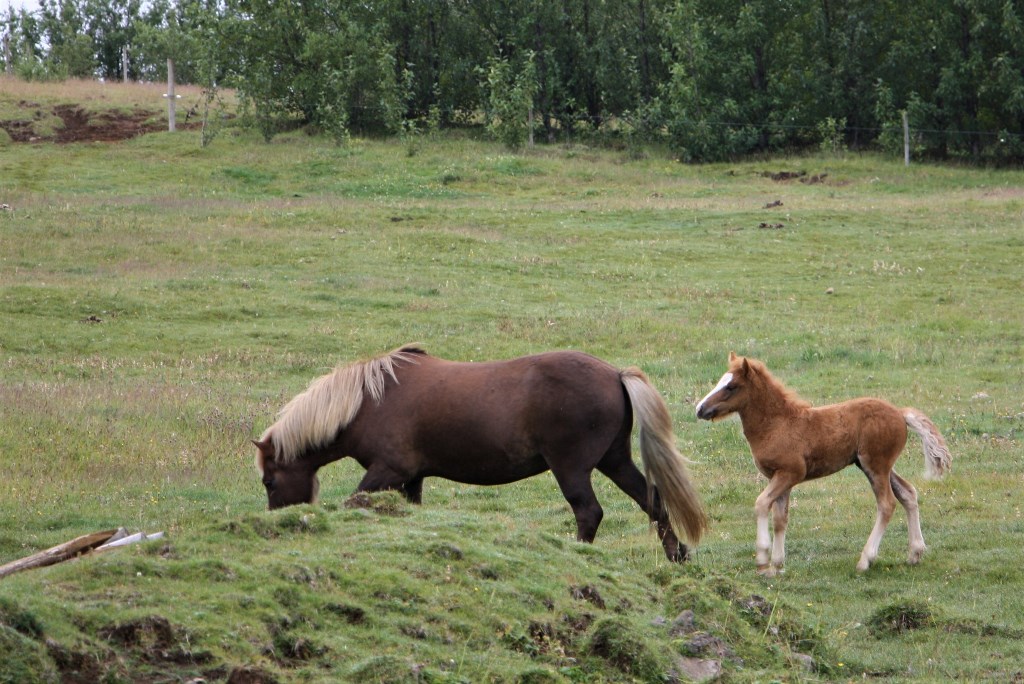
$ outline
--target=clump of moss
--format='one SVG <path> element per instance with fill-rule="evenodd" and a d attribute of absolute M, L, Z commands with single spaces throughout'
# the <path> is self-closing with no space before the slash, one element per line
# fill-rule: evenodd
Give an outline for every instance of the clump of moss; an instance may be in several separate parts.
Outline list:
<path fill-rule="evenodd" d="M 933 627 L 937 624 L 938 618 L 930 606 L 922 601 L 903 601 L 884 606 L 878 609 L 868 620 L 868 626 L 872 634 L 879 638 L 894 634 L 900 634 L 922 628 Z"/>
<path fill-rule="evenodd" d="M 8 626 L 0 624 L 0 652 L 5 654 L 0 660 L 0 682 L 16 682 L 28 684 L 59 682 L 59 677 L 52 661 L 47 655 L 45 649 L 38 643 L 29 639 Z"/>
<path fill-rule="evenodd" d="M 380 655 L 358 662 L 347 672 L 347 680 L 354 682 L 375 682 L 381 684 L 397 684 L 418 680 L 417 676 L 422 668 L 402 658 L 389 655 Z"/>
<path fill-rule="evenodd" d="M 398 491 L 390 490 L 377 492 L 357 492 L 349 497 L 344 503 L 344 507 L 350 509 L 368 509 L 380 515 L 396 517 L 408 516 L 410 512 L 408 501 Z"/>
<path fill-rule="evenodd" d="M 44 634 L 43 626 L 34 614 L 22 608 L 15 602 L 5 597 L 0 597 L 0 624 L 5 625 L 22 634 L 31 638 L 38 639 Z"/>
<path fill-rule="evenodd" d="M 644 639 L 636 628 L 623 618 L 616 616 L 601 619 L 593 625 L 588 645 L 589 652 L 600 657 L 620 671 L 640 678 L 646 681 L 661 681 L 668 668 L 663 664 L 656 654 L 656 650 Z"/>

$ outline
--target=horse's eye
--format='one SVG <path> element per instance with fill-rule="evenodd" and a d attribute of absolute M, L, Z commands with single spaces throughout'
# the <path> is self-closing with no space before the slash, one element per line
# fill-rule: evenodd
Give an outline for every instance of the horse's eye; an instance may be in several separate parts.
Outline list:
<path fill-rule="evenodd" d="M 735 391 L 737 387 L 733 384 L 729 384 L 725 386 L 724 390 L 727 392 L 731 393 Z"/>
<path fill-rule="evenodd" d="M 274 477 L 264 477 L 262 481 L 263 484 L 267 490 L 272 490 L 274 486 Z"/>

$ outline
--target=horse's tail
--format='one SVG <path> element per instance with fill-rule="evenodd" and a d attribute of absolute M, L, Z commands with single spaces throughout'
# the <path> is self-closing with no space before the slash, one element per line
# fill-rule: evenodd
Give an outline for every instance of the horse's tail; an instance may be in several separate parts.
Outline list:
<path fill-rule="evenodd" d="M 682 530 L 691 544 L 696 545 L 707 527 L 707 519 L 698 495 L 687 474 L 686 460 L 677 450 L 668 409 L 663 399 L 639 368 L 631 367 L 620 371 L 621 381 L 629 397 L 638 426 L 641 458 L 647 480 L 649 501 L 653 499 L 653 488 L 657 491 L 669 521 L 678 537 Z"/>
<path fill-rule="evenodd" d="M 903 414 L 907 425 L 922 438 L 925 463 L 925 478 L 930 479 L 941 479 L 951 468 L 952 458 L 944 438 L 932 421 L 923 413 L 913 408 L 905 408 Z"/>

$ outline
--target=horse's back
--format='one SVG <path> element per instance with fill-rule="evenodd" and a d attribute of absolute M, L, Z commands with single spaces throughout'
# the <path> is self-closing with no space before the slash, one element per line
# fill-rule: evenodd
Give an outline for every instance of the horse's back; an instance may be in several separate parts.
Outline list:
<path fill-rule="evenodd" d="M 609 414 L 621 414 L 625 401 L 617 368 L 602 360 L 580 352 L 568 351 L 555 351 L 502 361 L 478 362 L 458 362 L 438 359 L 415 370 L 420 376 L 415 380 L 431 390 L 438 401 L 443 400 L 463 413 L 490 424 L 503 421 L 503 417 L 517 419 L 519 429 L 527 429 L 556 417 L 564 421 L 578 414 L 594 414 L 594 420 Z M 400 374 L 399 383 L 405 382 Z"/>
<path fill-rule="evenodd" d="M 862 397 L 810 410 L 817 412 L 828 425 L 827 435 L 835 444 L 848 444 L 860 454 L 900 451 L 907 441 L 907 426 L 901 410 L 886 400 L 872 397 Z"/>
<path fill-rule="evenodd" d="M 366 406 L 349 429 L 367 458 L 402 459 L 396 466 L 464 482 L 492 485 L 513 481 L 542 472 L 563 453 L 594 453 L 595 462 L 623 430 L 628 430 L 626 401 L 616 367 L 581 352 L 556 351 L 503 361 L 457 362 L 426 355 L 396 369 L 396 379 L 388 383 L 382 403 Z"/>

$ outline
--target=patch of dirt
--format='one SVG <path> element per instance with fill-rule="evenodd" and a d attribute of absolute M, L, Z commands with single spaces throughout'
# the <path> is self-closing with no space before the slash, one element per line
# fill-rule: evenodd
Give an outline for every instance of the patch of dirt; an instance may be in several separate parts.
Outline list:
<path fill-rule="evenodd" d="M 143 660 L 156 663 L 199 664 L 209 663 L 212 658 L 210 654 L 204 651 L 195 651 L 182 645 L 190 641 L 164 617 L 156 615 L 110 625 L 100 630 L 99 635 L 114 647 L 138 651 Z"/>
<path fill-rule="evenodd" d="M 806 171 L 801 170 L 797 171 L 761 172 L 761 176 L 769 178 L 774 181 L 779 182 L 785 182 L 793 180 L 798 180 L 802 183 L 811 185 L 816 184 L 825 183 L 828 176 L 827 173 L 808 175 Z M 781 206 L 781 202 L 766 206 L 766 208 L 773 206 Z"/>
<path fill-rule="evenodd" d="M 238 667 L 232 670 L 229 675 L 227 681 L 228 684 L 277 684 L 278 680 L 270 673 L 256 667 L 244 666 L 246 667 Z"/>
<path fill-rule="evenodd" d="M 49 654 L 55 663 L 61 675 L 61 681 L 65 684 L 85 684 L 100 681 L 108 675 L 117 672 L 117 659 L 111 652 L 106 658 L 93 654 L 89 654 L 68 648 L 53 640 L 47 639 L 45 643 Z"/>
<path fill-rule="evenodd" d="M 569 589 L 570 594 L 574 599 L 587 601 L 600 608 L 605 608 L 605 602 L 596 589 L 588 584 L 583 586 L 571 586 Z"/>
<path fill-rule="evenodd" d="M 127 112 L 114 110 L 91 114 L 78 105 L 57 105 L 52 108 L 52 114 L 62 120 L 64 126 L 49 136 L 36 134 L 33 130 L 33 120 L 40 118 L 38 108 L 30 119 L 0 121 L 0 125 L 15 143 L 29 143 L 52 142 L 60 144 L 87 142 L 115 142 L 129 139 L 148 133 L 168 130 L 166 121 L 153 111 L 137 108 Z M 191 112 L 182 112 L 178 119 L 176 128 L 185 129 L 194 128 L 200 125 L 198 121 L 189 120 Z M 21 102 L 23 106 L 37 108 L 34 103 Z"/>

